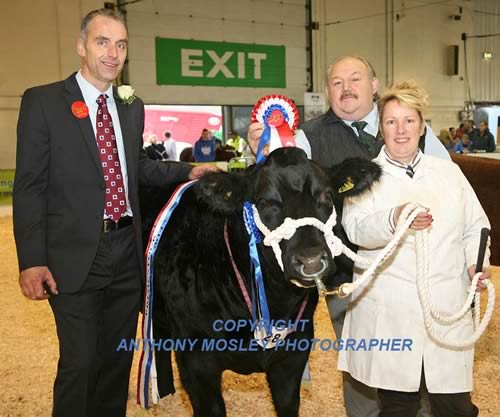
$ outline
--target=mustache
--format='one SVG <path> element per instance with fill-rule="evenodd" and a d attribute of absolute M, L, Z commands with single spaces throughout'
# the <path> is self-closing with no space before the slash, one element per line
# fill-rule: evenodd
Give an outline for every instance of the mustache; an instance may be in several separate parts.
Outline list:
<path fill-rule="evenodd" d="M 341 100 L 347 98 L 358 98 L 358 95 L 354 93 L 351 91 L 345 91 L 341 96 Z"/>

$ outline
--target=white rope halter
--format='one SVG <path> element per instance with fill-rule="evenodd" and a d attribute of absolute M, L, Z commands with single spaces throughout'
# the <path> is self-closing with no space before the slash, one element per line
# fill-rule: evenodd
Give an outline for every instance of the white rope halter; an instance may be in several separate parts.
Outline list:
<path fill-rule="evenodd" d="M 430 286 L 428 275 L 429 264 L 428 243 L 428 230 L 416 232 L 417 276 L 417 289 L 423 312 L 425 326 L 431 338 L 438 343 L 447 347 L 460 348 L 473 345 L 479 338 L 486 328 L 492 316 L 495 299 L 495 291 L 491 280 L 483 280 L 488 290 L 488 303 L 482 320 L 480 322 L 480 294 L 475 292 L 478 281 L 481 273 L 477 273 L 473 278 L 470 286 L 468 298 L 461 309 L 457 313 L 450 315 L 441 312 L 431 303 Z M 333 258 L 343 253 L 355 262 L 361 268 L 366 270 L 359 279 L 352 283 L 343 283 L 338 290 L 338 296 L 344 298 L 356 291 L 365 288 L 374 278 L 376 269 L 386 261 L 391 255 L 417 215 L 425 210 L 421 206 L 414 204 L 407 204 L 400 216 L 393 239 L 389 243 L 377 256 L 370 266 L 368 259 L 361 257 L 348 248 L 333 232 L 333 228 L 336 224 L 336 211 L 334 207 L 330 216 L 326 223 L 311 217 L 296 219 L 286 218 L 280 226 L 271 232 L 261 220 L 256 206 L 252 205 L 255 223 L 264 236 L 263 244 L 272 247 L 277 261 L 283 271 L 282 252 L 279 243 L 284 239 L 289 240 L 300 226 L 313 226 L 323 232 L 326 243 Z M 450 324 L 459 320 L 469 311 L 473 297 L 475 304 L 473 313 L 475 328 L 474 334 L 466 340 L 442 340 L 434 328 L 434 321 L 443 324 Z M 326 291 L 319 277 L 315 277 L 315 281 L 321 295 L 325 295 Z M 358 296 L 364 292 L 359 291 Z"/>
<path fill-rule="evenodd" d="M 283 239 L 288 240 L 293 236 L 299 227 L 308 226 L 313 226 L 320 230 L 324 234 L 327 245 L 330 250 L 333 258 L 339 255 L 343 252 L 343 244 L 341 240 L 333 234 L 333 228 L 336 224 L 336 211 L 334 207 L 331 214 L 326 223 L 322 222 L 316 218 L 309 217 L 298 219 L 285 218 L 281 225 L 272 231 L 270 231 L 260 218 L 256 205 L 252 205 L 255 223 L 264 236 L 263 243 L 267 246 L 271 246 L 274 252 L 277 261 L 283 272 L 284 268 L 282 262 L 282 252 L 279 244 Z"/>

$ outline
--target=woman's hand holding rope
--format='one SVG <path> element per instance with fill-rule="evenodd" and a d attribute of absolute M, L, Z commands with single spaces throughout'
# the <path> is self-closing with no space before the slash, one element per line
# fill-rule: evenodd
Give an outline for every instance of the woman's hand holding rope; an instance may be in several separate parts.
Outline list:
<path fill-rule="evenodd" d="M 425 207 L 426 212 L 422 212 L 417 215 L 411 224 L 410 228 L 417 231 L 423 230 L 431 226 L 433 219 L 432 214 L 429 213 L 430 209 Z M 394 216 L 394 224 L 398 224 L 399 218 L 403 210 L 409 203 L 407 203 L 395 208 L 393 216 Z"/>
<path fill-rule="evenodd" d="M 487 288 L 483 281 L 487 280 L 491 278 L 491 273 L 489 269 L 490 268 L 483 268 L 483 270 L 478 282 L 476 289 L 476 292 L 480 292 L 485 290 Z M 468 272 L 471 279 L 471 281 L 476 274 L 475 268 L 476 270 L 476 265 L 473 265 L 468 268 Z"/>

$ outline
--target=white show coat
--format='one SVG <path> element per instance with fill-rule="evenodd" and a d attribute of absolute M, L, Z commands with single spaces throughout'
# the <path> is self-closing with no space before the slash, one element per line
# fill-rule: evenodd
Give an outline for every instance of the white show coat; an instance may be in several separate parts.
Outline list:
<path fill-rule="evenodd" d="M 472 188 L 456 164 L 424 154 L 416 169 L 413 179 L 406 175 L 405 170 L 388 163 L 383 149 L 374 161 L 383 167 L 383 179 L 368 193 L 345 202 L 342 222 L 350 241 L 360 246 L 358 255 L 373 260 L 393 236 L 389 223 L 389 214 L 392 208 L 408 202 L 415 202 L 429 208 L 434 220 L 429 230 L 429 239 L 431 300 L 441 312 L 454 313 L 464 304 L 470 282 L 466 267 L 476 264 L 481 228 L 491 226 Z M 342 339 L 401 338 L 412 338 L 412 351 L 360 350 L 340 351 L 338 369 L 348 372 L 356 379 L 369 386 L 398 391 L 415 392 L 419 390 L 423 362 L 427 387 L 430 393 L 447 393 L 470 392 L 472 388 L 473 348 L 453 350 L 439 346 L 429 338 L 424 327 L 423 316 L 416 286 L 415 230 L 408 230 L 394 253 L 379 270 L 370 287 L 348 309 L 342 335 Z M 472 316 L 469 312 L 462 320 L 452 326 L 434 325 L 441 336 L 464 339 L 472 335 L 473 329 Z M 355 267 L 354 280 L 358 279 L 363 272 Z M 489 267 L 489 246 L 484 265 Z"/>

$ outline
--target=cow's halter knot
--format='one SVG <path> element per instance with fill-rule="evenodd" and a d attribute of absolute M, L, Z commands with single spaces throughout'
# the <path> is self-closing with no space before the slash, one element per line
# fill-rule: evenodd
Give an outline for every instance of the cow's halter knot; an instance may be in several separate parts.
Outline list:
<path fill-rule="evenodd" d="M 263 243 L 267 246 L 271 246 L 274 252 L 276 259 L 282 270 L 284 270 L 282 259 L 282 252 L 279 245 L 282 239 L 288 240 L 292 238 L 298 228 L 305 226 L 312 226 L 317 228 L 324 234 L 327 245 L 333 257 L 338 256 L 344 252 L 344 246 L 342 242 L 333 232 L 333 228 L 336 224 L 336 211 L 333 206 L 332 213 L 325 224 L 316 218 L 309 217 L 298 219 L 286 218 L 281 225 L 272 231 L 270 231 L 260 218 L 256 205 L 252 205 L 254 221 L 259 230 L 264 236 Z"/>

